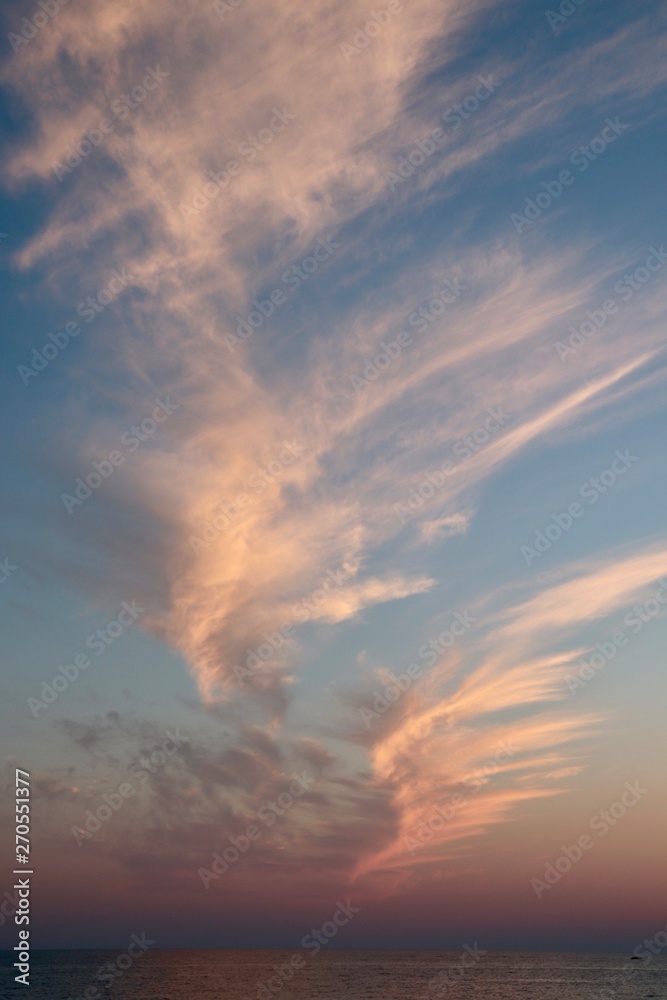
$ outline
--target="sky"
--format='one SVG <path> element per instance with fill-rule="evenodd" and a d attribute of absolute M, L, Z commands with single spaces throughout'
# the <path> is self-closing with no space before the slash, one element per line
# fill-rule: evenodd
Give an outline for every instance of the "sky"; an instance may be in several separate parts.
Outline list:
<path fill-rule="evenodd" d="M 330 947 L 576 949 L 630 951 L 664 925 L 664 657 L 667 568 L 664 444 L 666 231 L 664 181 L 667 23 L 664 4 L 601 0 L 560 3 L 418 0 L 377 4 L 250 0 L 8 1 L 2 10 L 0 221 L 3 494 L 1 532 L 3 863 L 0 943 L 13 946 L 12 858 L 14 768 L 31 773 L 34 942 L 41 947 L 116 947 L 142 931 L 162 947 L 294 947 L 349 900 L 356 910 Z"/>

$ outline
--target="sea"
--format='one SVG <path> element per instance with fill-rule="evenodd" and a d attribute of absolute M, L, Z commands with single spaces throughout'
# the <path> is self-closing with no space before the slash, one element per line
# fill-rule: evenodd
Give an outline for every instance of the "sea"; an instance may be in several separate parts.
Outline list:
<path fill-rule="evenodd" d="M 32 954 L 29 987 L 14 982 L 13 954 L 0 952 L 0 999 L 24 996 L 33 1000 L 269 1000 L 274 997 L 286 1000 L 510 1000 L 667 1000 L 667 957 L 631 960 L 629 955 L 601 954 L 480 952 L 470 947 L 468 952 L 428 951 L 354 951 L 323 949 L 316 955 L 304 951 L 242 950 L 148 950 L 130 963 L 117 951 L 42 951 Z"/>

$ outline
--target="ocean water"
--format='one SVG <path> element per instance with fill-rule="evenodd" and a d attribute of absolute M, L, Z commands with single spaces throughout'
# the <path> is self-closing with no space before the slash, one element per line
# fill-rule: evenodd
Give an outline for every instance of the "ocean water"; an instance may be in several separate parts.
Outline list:
<path fill-rule="evenodd" d="M 322 950 L 317 956 L 301 951 L 205 950 L 148 950 L 137 957 L 127 969 L 119 968 L 119 951 L 44 951 L 33 954 L 30 989 L 13 982 L 12 954 L 0 953 L 2 972 L 0 999 L 23 995 L 35 1000 L 245 1000 L 267 1000 L 275 995 L 284 1000 L 470 1000 L 607 1000 L 667 1000 L 667 959 L 657 955 L 651 962 L 629 960 L 628 955 L 491 952 L 462 959 L 462 952 L 368 951 Z"/>

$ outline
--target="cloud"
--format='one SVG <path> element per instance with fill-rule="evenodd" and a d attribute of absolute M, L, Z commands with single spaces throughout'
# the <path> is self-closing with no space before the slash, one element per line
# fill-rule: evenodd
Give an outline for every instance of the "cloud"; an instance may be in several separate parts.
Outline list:
<path fill-rule="evenodd" d="M 577 563 L 557 571 L 550 585 L 534 596 L 502 612 L 500 616 L 506 622 L 490 634 L 489 640 L 510 648 L 520 644 L 527 646 L 534 642 L 536 637 L 554 638 L 570 633 L 583 623 L 605 618 L 647 592 L 667 571 L 667 549 L 654 543 L 638 553 L 631 554 L 619 551 L 591 561 Z"/>

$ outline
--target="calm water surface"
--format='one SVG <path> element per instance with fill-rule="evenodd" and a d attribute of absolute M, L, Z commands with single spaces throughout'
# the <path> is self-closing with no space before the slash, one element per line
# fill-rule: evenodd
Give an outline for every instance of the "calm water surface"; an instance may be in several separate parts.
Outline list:
<path fill-rule="evenodd" d="M 12 956 L 1 952 L 2 975 L 0 999 L 13 998 L 22 995 L 33 1000 L 210 1000 L 265 1000 L 276 995 L 282 1000 L 468 1000 L 473 997 L 488 1000 L 667 1000 L 667 960 L 659 955 L 649 963 L 628 960 L 628 956 L 495 952 L 479 957 L 463 971 L 459 952 L 322 951 L 319 955 L 295 951 L 152 951 L 143 954 L 121 975 L 116 963 L 121 951 L 78 951 L 38 952 L 33 956 L 30 988 L 13 983 Z M 279 977 L 282 969 L 289 981 Z M 289 966 L 292 959 L 299 967 Z"/>

